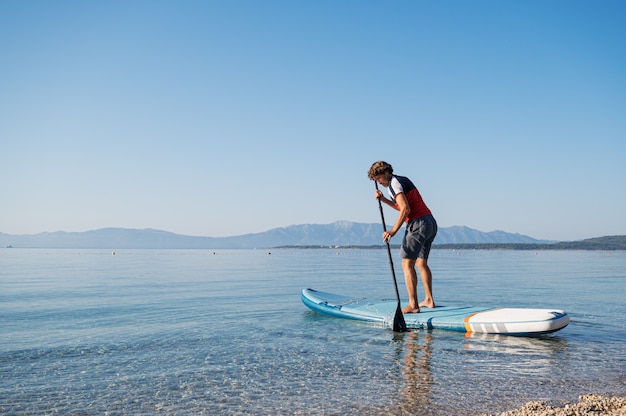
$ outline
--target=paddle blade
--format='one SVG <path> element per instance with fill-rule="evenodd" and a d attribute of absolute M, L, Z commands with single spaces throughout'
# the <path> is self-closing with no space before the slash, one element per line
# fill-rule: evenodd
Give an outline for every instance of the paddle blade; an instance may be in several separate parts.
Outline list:
<path fill-rule="evenodd" d="M 398 306 L 395 313 L 393 325 L 393 331 L 396 332 L 407 332 L 408 330 L 401 310 L 400 306 Z"/>

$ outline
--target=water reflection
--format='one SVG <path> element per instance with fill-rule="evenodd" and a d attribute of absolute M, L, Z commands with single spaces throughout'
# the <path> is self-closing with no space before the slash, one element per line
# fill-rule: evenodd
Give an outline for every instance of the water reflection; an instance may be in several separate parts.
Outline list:
<path fill-rule="evenodd" d="M 494 403 L 484 393 L 484 389 L 498 389 L 504 400 L 515 399 L 519 393 L 519 385 L 510 381 L 532 376 L 536 383 L 541 386 L 541 393 L 549 396 L 552 391 L 547 385 L 557 388 L 565 376 L 561 371 L 563 358 L 570 354 L 570 347 L 565 339 L 553 335 L 534 338 L 487 334 L 472 334 L 465 337 L 460 333 L 424 330 L 394 335 L 396 372 L 396 389 L 393 411 L 386 414 L 432 416 L 454 414 L 460 411 L 464 414 L 477 414 L 494 409 Z"/>
<path fill-rule="evenodd" d="M 435 414 L 430 411 L 434 406 L 434 401 L 432 400 L 431 393 L 434 377 L 431 369 L 432 359 L 432 334 L 428 331 L 415 331 L 402 334 L 395 333 L 394 338 L 397 348 L 396 352 L 399 362 L 402 363 L 402 369 L 403 381 L 400 389 L 401 399 L 398 404 L 400 414 L 418 414 L 422 415 Z"/>
<path fill-rule="evenodd" d="M 507 354 L 522 355 L 539 355 L 548 357 L 565 352 L 568 346 L 567 341 L 555 335 L 551 335 L 535 337 L 520 337 L 507 335 L 491 334 L 472 333 L 466 335 L 465 340 L 464 347 L 466 351 L 490 351 Z"/>

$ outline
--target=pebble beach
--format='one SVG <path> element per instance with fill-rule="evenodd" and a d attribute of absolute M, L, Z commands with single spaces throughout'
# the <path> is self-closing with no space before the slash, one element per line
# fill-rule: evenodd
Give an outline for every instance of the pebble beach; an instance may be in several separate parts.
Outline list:
<path fill-rule="evenodd" d="M 626 415 L 626 396 L 605 396 L 593 394 L 587 394 L 579 397 L 579 401 L 574 404 L 567 404 L 562 407 L 554 407 L 546 404 L 545 402 L 535 401 L 528 402 L 518 409 L 502 413 L 496 416 L 577 416 L 592 415 L 596 416 L 605 415 Z M 486 414 L 482 416 L 490 416 Z"/>

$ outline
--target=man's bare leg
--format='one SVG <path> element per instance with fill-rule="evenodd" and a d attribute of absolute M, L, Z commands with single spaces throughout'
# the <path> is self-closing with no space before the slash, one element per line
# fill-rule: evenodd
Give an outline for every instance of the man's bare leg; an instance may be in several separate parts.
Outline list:
<path fill-rule="evenodd" d="M 424 286 L 425 298 L 419 305 L 421 307 L 434 308 L 435 304 L 432 293 L 432 273 L 427 263 L 427 259 L 418 258 L 416 262 L 417 267 L 419 271 L 422 282 Z"/>
<path fill-rule="evenodd" d="M 417 288 L 417 273 L 415 269 L 415 260 L 411 259 L 403 258 L 402 261 L 402 266 L 404 274 L 406 288 L 408 293 L 409 301 L 409 305 L 403 308 L 402 311 L 404 313 L 420 313 L 420 308 L 418 303 Z"/>

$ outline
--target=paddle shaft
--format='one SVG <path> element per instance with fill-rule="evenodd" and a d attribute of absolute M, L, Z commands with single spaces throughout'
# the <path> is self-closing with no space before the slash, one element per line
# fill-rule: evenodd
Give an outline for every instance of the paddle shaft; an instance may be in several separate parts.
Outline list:
<path fill-rule="evenodd" d="M 390 266 L 392 274 L 395 290 L 397 302 L 397 307 L 396 312 L 394 317 L 393 330 L 396 332 L 406 332 L 407 330 L 406 324 L 402 313 L 401 306 L 400 296 L 391 253 L 390 244 L 387 240 L 386 243 Z M 379 208 L 384 232 L 387 231 L 384 216 L 382 204 L 380 198 L 378 198 Z M 374 181 L 376 190 L 378 190 L 378 185 L 376 181 Z"/>

